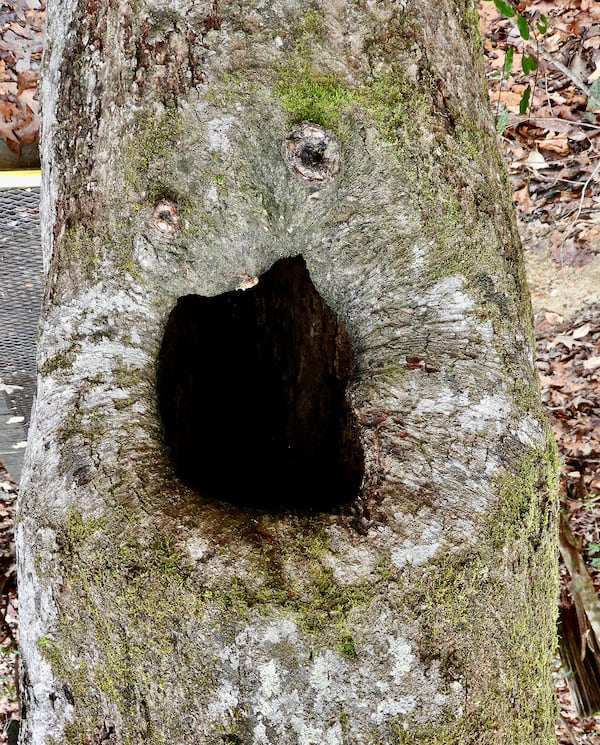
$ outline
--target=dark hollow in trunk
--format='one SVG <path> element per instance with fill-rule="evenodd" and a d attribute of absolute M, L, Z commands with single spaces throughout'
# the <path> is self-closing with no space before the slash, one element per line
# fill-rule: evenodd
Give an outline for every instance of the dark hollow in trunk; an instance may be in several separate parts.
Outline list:
<path fill-rule="evenodd" d="M 363 476 L 364 460 L 355 419 L 345 393 L 353 371 L 353 354 L 349 336 L 336 316 L 319 295 L 310 278 L 302 256 L 278 260 L 251 290 L 229 292 L 215 297 L 181 296 L 167 321 L 159 358 L 157 386 L 165 439 L 180 479 L 201 494 L 247 507 L 266 509 L 331 509 L 358 496 Z"/>

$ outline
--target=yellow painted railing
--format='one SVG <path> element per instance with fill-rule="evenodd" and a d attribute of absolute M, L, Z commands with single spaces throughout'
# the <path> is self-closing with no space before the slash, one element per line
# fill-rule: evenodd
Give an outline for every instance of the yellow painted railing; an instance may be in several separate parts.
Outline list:
<path fill-rule="evenodd" d="M 0 189 L 13 188 L 21 188 L 36 187 L 40 186 L 41 172 L 39 169 L 24 169 L 22 170 L 0 170 Z"/>

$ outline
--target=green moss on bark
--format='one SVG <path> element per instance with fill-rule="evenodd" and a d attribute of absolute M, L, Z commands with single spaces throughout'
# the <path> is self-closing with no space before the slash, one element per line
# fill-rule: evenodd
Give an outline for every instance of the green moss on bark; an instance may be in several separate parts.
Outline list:
<path fill-rule="evenodd" d="M 509 742 L 513 745 L 549 745 L 555 742 L 553 725 L 557 707 L 549 676 L 556 643 L 556 624 L 558 579 L 556 565 L 556 481 L 558 470 L 555 443 L 549 438 L 546 450 L 532 452 L 523 459 L 519 469 L 498 479 L 499 504 L 488 516 L 482 528 L 479 546 L 464 556 L 456 555 L 433 561 L 429 568 L 421 603 L 421 654 L 424 659 L 437 660 L 449 684 L 456 683 L 469 687 L 468 704 L 458 717 L 455 712 L 439 727 L 407 721 L 398 723 L 399 743 L 492 743 Z"/>
<path fill-rule="evenodd" d="M 340 119 L 341 111 L 351 106 L 356 97 L 355 93 L 337 79 L 335 75 L 318 72 L 306 66 L 301 66 L 293 70 L 288 68 L 281 72 L 278 80 L 276 89 L 281 104 L 290 115 L 290 124 L 294 124 L 304 121 L 311 121 L 340 134 Z"/>
<path fill-rule="evenodd" d="M 132 131 L 127 134 L 128 143 L 125 149 L 125 185 L 137 193 L 138 198 L 142 195 L 151 203 L 163 196 L 173 197 L 176 186 L 173 182 L 172 176 L 176 169 L 175 164 L 179 156 L 181 143 L 184 133 L 185 121 L 183 115 L 176 108 L 167 108 L 158 114 L 146 111 L 137 116 L 132 126 Z"/>
<path fill-rule="evenodd" d="M 444 94 L 444 83 L 423 58 L 418 64 L 407 64 L 411 39 L 418 38 L 420 32 L 408 12 L 393 21 L 407 29 L 405 36 L 394 27 L 394 43 L 375 32 L 370 51 L 374 58 L 386 60 L 386 64 L 372 69 L 369 75 L 349 77 L 332 70 L 318 53 L 319 43 L 311 46 L 303 33 L 297 34 L 291 50 L 285 54 L 276 71 L 276 93 L 292 124 L 307 119 L 335 131 L 343 140 L 356 129 L 357 121 L 375 128 L 401 167 L 405 189 L 401 198 L 413 205 L 414 213 L 421 215 L 422 227 L 421 236 L 428 241 L 426 276 L 431 282 L 452 275 L 464 275 L 470 282 L 483 271 L 493 274 L 497 293 L 513 304 L 522 305 L 525 285 L 518 239 L 511 215 L 498 213 L 499 191 L 496 177 L 503 167 L 493 131 L 473 116 L 465 114 L 461 103 Z M 509 316 L 500 307 L 495 315 L 496 321 Z M 503 183 L 504 203 L 509 204 L 509 192 Z M 471 17 L 465 22 L 470 29 Z"/>
<path fill-rule="evenodd" d="M 40 367 L 39 373 L 43 376 L 49 375 L 57 371 L 65 373 L 71 370 L 76 358 L 77 354 L 80 350 L 80 345 L 76 344 L 72 344 L 66 349 L 58 352 L 44 362 Z"/>
<path fill-rule="evenodd" d="M 145 545 L 132 535 L 123 535 L 116 521 L 124 516 L 118 511 L 109 518 L 83 518 L 73 511 L 68 517 L 61 540 L 65 579 L 62 595 L 63 615 L 54 640 L 45 643 L 42 652 L 51 663 L 55 673 L 69 686 L 75 703 L 75 720 L 66 733 L 67 742 L 79 743 L 94 732 L 107 708 L 113 703 L 126 721 L 122 735 L 131 742 L 155 741 L 151 725 L 141 708 L 151 695 L 167 695 L 168 683 L 177 671 L 178 653 L 198 658 L 198 666 L 186 666 L 186 679 L 182 687 L 190 698 L 189 705 L 211 684 L 215 662 L 205 658 L 186 637 L 185 626 L 205 614 L 204 602 L 191 587 L 191 572 L 182 561 L 181 554 L 168 539 L 150 538 Z M 62 650 L 78 650 L 78 658 L 74 660 Z M 154 703 L 161 710 L 168 712 L 167 701 Z"/>
<path fill-rule="evenodd" d="M 124 742 L 163 742 L 142 709 L 147 705 L 152 709 L 152 721 L 165 720 L 159 731 L 181 736 L 186 730 L 177 720 L 183 710 L 198 711 L 215 697 L 222 662 L 207 655 L 193 629 L 211 619 L 212 633 L 221 638 L 223 647 L 235 643 L 236 634 L 258 618 L 292 619 L 313 649 L 334 648 L 343 659 L 355 658 L 358 644 L 352 635 L 351 612 L 366 606 L 381 589 L 382 578 L 377 574 L 372 584 L 340 585 L 321 559 L 327 548 L 320 521 L 311 520 L 284 548 L 254 535 L 248 544 L 253 547 L 252 583 L 241 577 L 219 583 L 205 583 L 176 542 L 176 536 L 147 530 L 141 538 L 140 522 L 116 507 L 108 517 L 86 518 L 72 510 L 59 540 L 63 566 L 63 587 L 61 597 L 61 618 L 55 632 L 45 637 L 39 647 L 59 679 L 68 687 L 75 702 L 75 719 L 65 735 L 68 743 L 82 743 L 114 704 L 121 718 L 120 733 Z M 303 564 L 304 576 L 294 579 L 286 574 L 285 561 L 293 556 Z M 239 727 L 228 728 L 215 719 L 214 730 L 235 735 Z M 180 700 L 175 708 L 169 701 L 174 691 Z M 187 678 L 182 682 L 177 671 L 184 665 Z"/>
<path fill-rule="evenodd" d="M 100 236 L 94 235 L 85 225 L 76 225 L 67 229 L 59 242 L 59 260 L 63 268 L 71 278 L 74 287 L 85 283 L 92 283 L 96 281 L 104 250 L 103 244 Z"/>

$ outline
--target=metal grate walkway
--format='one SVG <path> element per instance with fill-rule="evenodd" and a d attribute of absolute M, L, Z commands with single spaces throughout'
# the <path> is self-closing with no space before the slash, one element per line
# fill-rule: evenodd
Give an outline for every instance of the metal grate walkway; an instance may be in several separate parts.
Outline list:
<path fill-rule="evenodd" d="M 0 460 L 16 482 L 20 480 L 22 462 L 36 380 L 35 363 L 35 350 L 39 316 L 43 292 L 43 272 L 40 242 L 39 203 L 39 188 L 0 189 Z"/>

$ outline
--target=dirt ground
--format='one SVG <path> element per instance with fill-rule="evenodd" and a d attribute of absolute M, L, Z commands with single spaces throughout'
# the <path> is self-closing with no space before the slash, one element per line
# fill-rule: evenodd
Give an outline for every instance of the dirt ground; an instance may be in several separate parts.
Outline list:
<path fill-rule="evenodd" d="M 17 488 L 5 470 L 0 465 L 0 645 L 0 743 L 8 742 L 8 730 L 11 719 L 17 715 L 18 709 L 15 671 L 18 654 L 17 649 L 17 607 L 16 580 L 14 559 L 13 524 Z"/>
<path fill-rule="evenodd" d="M 491 106 L 511 183 L 525 255 L 535 321 L 537 357 L 543 400 L 562 455 L 561 511 L 566 517 L 578 555 L 598 594 L 600 582 L 600 139 L 600 3 L 589 0 L 510 0 L 480 0 L 479 7 Z M 560 712 L 555 731 L 560 745 L 600 745 L 600 717 L 579 718 L 568 685 L 574 686 L 574 675 L 565 675 L 558 661 L 553 676 Z M 561 563 L 560 609 L 576 606 L 574 587 L 566 567 Z M 580 648 L 593 658 L 593 631 L 586 627 Z M 586 609 L 578 607 L 587 626 Z"/>

